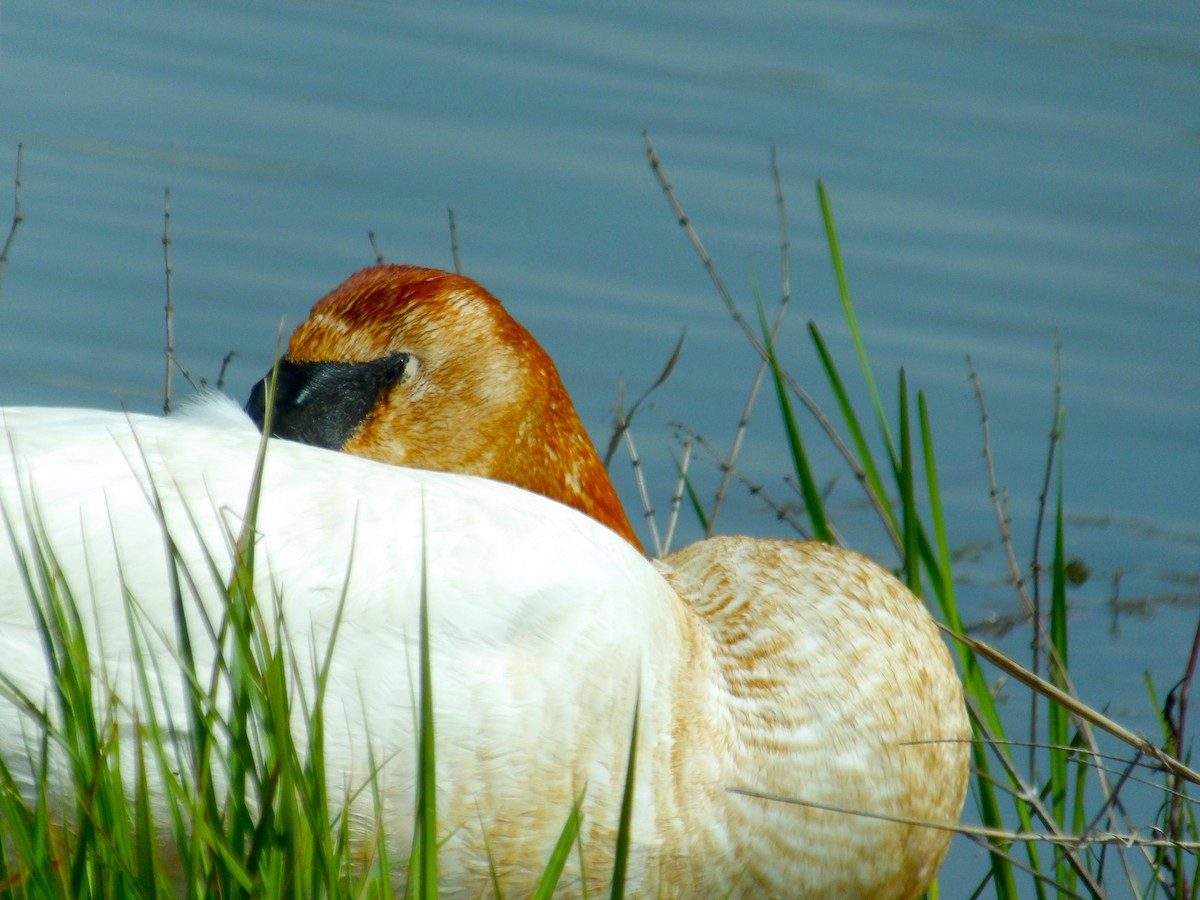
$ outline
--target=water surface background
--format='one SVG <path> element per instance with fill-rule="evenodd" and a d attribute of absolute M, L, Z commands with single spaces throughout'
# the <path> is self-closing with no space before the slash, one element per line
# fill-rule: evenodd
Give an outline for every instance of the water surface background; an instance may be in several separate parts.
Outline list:
<path fill-rule="evenodd" d="M 866 398 L 837 298 L 813 190 L 819 176 L 832 195 L 852 292 L 881 387 L 893 411 L 898 367 L 928 396 L 965 617 L 979 623 L 1017 612 L 988 497 L 977 404 L 967 377 L 970 354 L 986 393 L 997 472 L 1011 508 L 1018 560 L 1028 563 L 1052 414 L 1056 342 L 1062 343 L 1068 553 L 1090 566 L 1091 580 L 1072 589 L 1073 668 L 1084 697 L 1150 734 L 1156 728 L 1142 673 L 1166 690 L 1183 672 L 1200 594 L 1200 11 L 1187 2 L 928 2 L 569 4 L 310 2 L 175 3 L 0 0 L 0 176 L 12 178 L 18 142 L 24 142 L 23 223 L 0 287 L 0 402 L 156 410 L 162 406 L 163 188 L 171 186 L 177 355 L 197 374 L 212 377 L 233 348 L 226 389 L 241 398 L 270 363 L 281 318 L 294 327 L 317 297 L 373 258 L 369 230 L 389 260 L 451 267 L 447 209 L 455 209 L 464 271 L 491 288 L 552 353 L 592 435 L 605 442 L 619 383 L 635 394 L 656 376 L 685 325 L 685 354 L 635 429 L 656 506 L 668 505 L 679 447 L 667 422 L 681 419 L 727 448 L 756 368 L 756 356 L 725 313 L 646 165 L 641 132 L 649 130 L 677 192 L 748 315 L 755 283 L 771 305 L 780 294 L 780 239 L 768 153 L 776 146 L 791 225 L 793 303 L 779 346 L 789 370 L 828 403 L 804 324 L 813 318 L 829 339 L 859 401 Z M 848 542 L 891 565 L 896 558 L 836 455 L 822 448 L 813 458 Z M 787 452 L 768 399 L 757 412 L 738 468 L 786 501 Z M 736 490 L 721 517 L 720 531 L 787 534 L 761 499 Z M 984 866 L 981 853 L 960 839 L 947 871 L 952 897 Z M 613 470 L 628 507 L 640 507 L 626 457 Z M 1028 639 L 1018 632 L 992 637 L 1025 659 Z M 706 485 L 716 483 L 712 463 L 698 456 L 693 472 Z M 686 518 L 679 539 L 698 533 Z"/>

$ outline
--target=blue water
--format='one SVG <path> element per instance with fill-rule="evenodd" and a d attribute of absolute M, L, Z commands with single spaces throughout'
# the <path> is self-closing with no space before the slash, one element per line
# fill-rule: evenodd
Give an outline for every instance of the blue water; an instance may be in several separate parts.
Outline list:
<path fill-rule="evenodd" d="M 226 352 L 236 349 L 226 388 L 241 397 L 269 365 L 282 318 L 290 329 L 318 296 L 373 258 L 369 230 L 389 260 L 451 267 L 447 208 L 455 211 L 464 270 L 494 291 L 552 352 L 591 432 L 604 443 L 619 383 L 632 395 L 654 379 L 686 325 L 686 351 L 634 431 L 659 512 L 669 501 L 678 446 L 666 422 L 683 420 L 726 449 L 757 365 L 672 216 L 645 161 L 642 132 L 648 129 L 681 200 L 748 316 L 756 283 L 771 309 L 780 294 L 780 236 L 768 155 L 776 146 L 790 220 L 792 307 L 779 345 L 787 366 L 823 403 L 830 404 L 804 325 L 817 320 L 859 401 L 867 399 L 837 298 L 813 184 L 822 177 L 832 197 L 852 293 L 885 401 L 893 411 L 898 367 L 929 401 L 966 617 L 978 623 L 1016 611 L 989 501 L 968 354 L 986 392 L 992 451 L 1012 516 L 1018 562 L 1027 566 L 1052 417 L 1056 343 L 1061 340 L 1068 551 L 1091 567 L 1092 579 L 1073 590 L 1074 670 L 1084 696 L 1150 734 L 1156 728 L 1141 676 L 1148 669 L 1164 691 L 1183 672 L 1200 598 L 1200 12 L 1193 3 L 892 2 L 578 5 L 445 3 L 431 9 L 381 2 L 107 3 L 7 0 L 0 11 L 0 176 L 12 178 L 18 141 L 25 145 L 22 224 L 0 287 L 0 401 L 159 409 L 163 383 L 163 190 L 170 186 L 177 354 L 197 376 L 214 377 Z M 891 564 L 895 557 L 837 456 L 819 444 L 813 458 L 848 542 Z M 785 500 L 786 451 L 767 398 L 757 413 L 738 467 Z M 735 490 L 720 518 L 720 530 L 786 534 L 760 500 Z M 980 853 L 961 840 L 947 871 L 954 897 L 982 865 Z M 641 506 L 624 457 L 614 471 L 627 505 Z M 692 472 L 709 491 L 717 477 L 699 456 Z M 1021 631 L 997 641 L 1028 658 Z M 11 195 L 0 189 L 0 228 Z"/>

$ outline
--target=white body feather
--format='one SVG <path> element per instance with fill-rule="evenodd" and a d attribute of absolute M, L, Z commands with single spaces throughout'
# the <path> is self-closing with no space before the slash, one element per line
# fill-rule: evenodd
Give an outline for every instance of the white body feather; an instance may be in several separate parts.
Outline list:
<path fill-rule="evenodd" d="M 946 838 L 936 831 L 743 796 L 729 789 L 743 788 L 876 813 L 954 820 L 961 804 L 965 745 L 908 743 L 966 737 L 960 689 L 944 647 L 923 607 L 886 574 L 859 556 L 803 544 L 732 539 L 704 542 L 655 567 L 612 531 L 567 507 L 508 485 L 471 477 L 400 468 L 276 440 L 267 452 L 257 524 L 256 583 L 260 604 L 276 597 L 298 672 L 295 689 L 311 698 L 313 677 L 342 608 L 325 698 L 326 754 L 332 801 L 368 784 L 376 760 L 391 859 L 404 861 L 411 847 L 414 804 L 419 608 L 426 585 L 437 735 L 439 863 L 447 896 L 476 896 L 490 889 L 489 852 L 509 897 L 531 890 L 577 794 L 586 787 L 583 836 L 591 894 L 607 883 L 635 705 L 640 696 L 640 732 L 629 883 L 631 895 L 703 896 L 735 889 L 749 896 L 911 896 L 920 891 L 940 862 Z M 41 534 L 81 610 L 95 669 L 120 700 L 122 740 L 132 752 L 134 714 L 145 720 L 132 667 L 131 620 L 163 680 L 158 713 L 186 723 L 165 532 L 197 585 L 189 616 L 199 672 L 210 672 L 214 650 L 201 621 L 218 622 L 261 437 L 232 404 L 211 401 L 172 420 L 80 410 L 0 409 L 0 504 L 13 538 L 0 540 L 0 696 L 0 756 L 33 792 L 35 728 L 13 691 L 53 710 L 48 668 L 20 567 L 35 558 L 30 534 Z M 370 790 L 350 812 L 365 853 L 375 838 Z M 569 893 L 582 890 L 574 853 L 561 886 Z M 64 770 L 53 768 L 50 793 L 68 791 Z"/>

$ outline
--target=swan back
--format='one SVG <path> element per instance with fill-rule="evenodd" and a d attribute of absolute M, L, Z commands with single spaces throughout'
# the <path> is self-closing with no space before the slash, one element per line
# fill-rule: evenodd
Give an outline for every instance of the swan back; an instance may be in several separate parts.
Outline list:
<path fill-rule="evenodd" d="M 680 659 L 675 597 L 651 564 L 611 530 L 565 506 L 505 484 L 478 478 L 394 467 L 293 443 L 272 441 L 267 454 L 256 528 L 255 587 L 269 624 L 278 616 L 296 673 L 295 729 L 302 737 L 318 664 L 338 628 L 324 695 L 325 751 L 331 800 L 351 796 L 352 841 L 369 855 L 376 822 L 369 785 L 374 777 L 382 799 L 387 845 L 393 860 L 406 860 L 412 839 L 416 754 L 415 691 L 421 597 L 428 601 L 437 742 L 440 852 L 447 890 L 480 893 L 490 885 L 489 853 L 510 895 L 532 890 L 575 799 L 584 795 L 585 840 L 599 849 L 591 885 L 599 891 L 612 869 L 601 862 L 614 843 L 635 705 L 642 696 L 647 741 L 669 730 L 671 674 Z M 10 690 L 0 692 L 0 753 L 33 802 L 40 780 L 24 696 L 56 716 L 50 676 L 22 571 L 48 551 L 79 609 L 101 698 L 113 698 L 125 761 L 131 761 L 147 711 L 134 672 L 135 658 L 159 675 L 151 700 L 160 719 L 184 729 L 187 717 L 172 596 L 173 575 L 183 575 L 186 615 L 202 680 L 210 679 L 223 645 L 214 637 L 225 612 L 225 590 L 251 487 L 259 435 L 244 414 L 201 412 L 195 421 L 68 410 L 0 410 L 7 440 L 0 444 L 0 507 L 12 538 L 0 543 L 0 664 Z M 658 870 L 652 774 L 647 767 L 638 798 L 632 878 L 640 884 Z M 46 789 L 65 802 L 72 789 L 64 758 L 54 757 Z M 168 821 L 164 790 L 151 791 L 157 821 Z M 578 860 L 570 862 L 563 885 L 579 891 Z"/>

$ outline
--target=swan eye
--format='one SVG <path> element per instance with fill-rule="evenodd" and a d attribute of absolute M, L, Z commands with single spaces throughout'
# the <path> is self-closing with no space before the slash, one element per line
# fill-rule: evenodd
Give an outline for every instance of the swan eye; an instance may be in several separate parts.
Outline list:
<path fill-rule="evenodd" d="M 409 381 L 415 372 L 417 361 L 413 355 L 406 353 L 399 353 L 379 361 L 387 363 L 380 377 L 381 384 L 391 386 Z"/>

